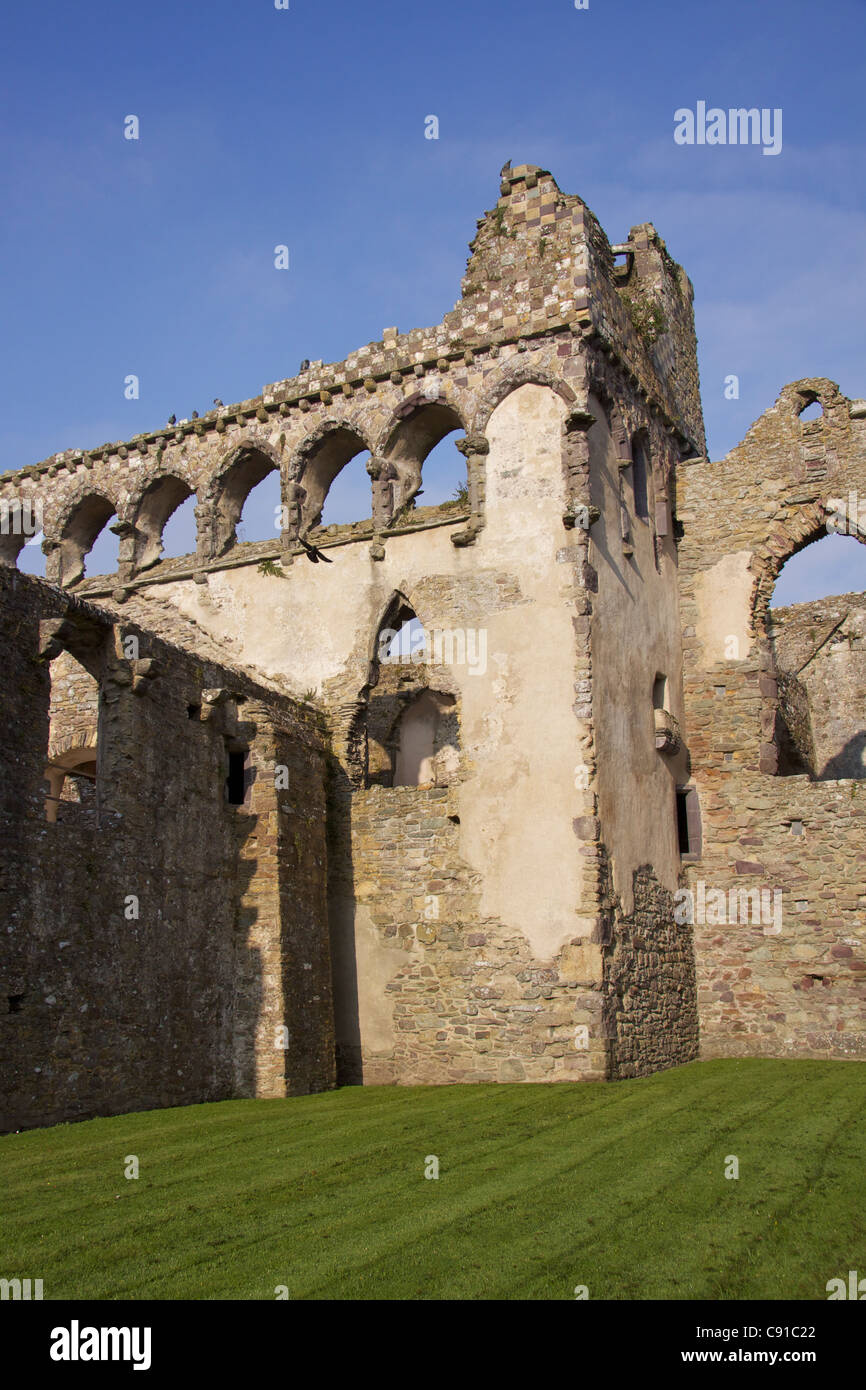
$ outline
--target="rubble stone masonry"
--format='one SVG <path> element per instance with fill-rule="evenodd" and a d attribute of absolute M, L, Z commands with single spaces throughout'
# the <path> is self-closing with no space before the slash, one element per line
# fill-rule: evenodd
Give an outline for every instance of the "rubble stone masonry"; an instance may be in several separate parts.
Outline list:
<path fill-rule="evenodd" d="M 533 164 L 502 170 L 497 204 L 479 220 L 458 305 L 434 328 L 392 329 L 337 363 L 314 362 L 251 399 L 90 451 L 71 449 L 0 479 L 5 516 L 41 504 L 48 583 L 16 573 L 23 536 L 7 525 L 0 535 L 3 711 L 2 1022 L 7 1127 L 237 1095 L 287 1095 L 341 1084 L 560 1081 L 633 1077 L 709 1054 L 852 1056 L 864 1052 L 862 714 L 826 715 L 841 666 L 862 710 L 860 595 L 806 621 L 768 609 L 783 560 L 826 530 L 827 498 L 866 488 L 866 410 L 821 377 L 792 384 L 721 465 L 706 460 L 690 282 L 650 223 L 612 245 L 588 207 Z M 682 892 L 780 887 L 783 925 L 682 918 Z M 428 453 L 454 431 L 466 463 L 466 491 L 438 508 L 417 501 Z M 326 493 L 345 464 L 368 452 L 369 514 L 346 526 L 321 526 Z M 270 472 L 279 472 L 283 512 L 272 540 L 241 544 L 235 532 L 248 492 Z M 415 664 L 384 661 L 380 637 L 414 619 L 440 640 Z M 196 553 L 163 561 L 161 532 L 174 509 L 196 496 Z M 90 546 L 110 521 L 121 541 L 116 575 L 85 574 Z M 798 413 L 816 399 L 824 416 L 807 424 Z"/>

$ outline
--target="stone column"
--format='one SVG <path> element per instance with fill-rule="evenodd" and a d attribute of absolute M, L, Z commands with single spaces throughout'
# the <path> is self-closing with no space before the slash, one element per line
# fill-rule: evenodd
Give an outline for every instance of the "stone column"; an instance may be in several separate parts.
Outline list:
<path fill-rule="evenodd" d="M 302 526 L 302 507 L 307 495 L 306 490 L 295 480 L 288 480 L 282 485 L 283 505 L 285 512 L 285 525 L 282 526 L 280 534 L 281 552 L 281 565 L 285 568 L 292 563 L 294 550 L 297 545 Z"/>
<path fill-rule="evenodd" d="M 366 465 L 367 471 L 371 479 L 373 535 L 370 551 L 371 557 L 375 560 L 384 559 L 385 554 L 383 534 L 392 521 L 394 513 L 394 493 L 393 484 L 398 475 L 394 465 L 384 458 L 371 455 Z"/>
<path fill-rule="evenodd" d="M 468 488 L 470 512 L 469 523 L 463 531 L 452 534 L 451 539 L 456 546 L 472 545 L 485 524 L 486 514 L 486 469 L 485 458 L 489 451 L 489 442 L 484 435 L 476 434 L 457 441 L 457 447 L 467 460 Z"/>
<path fill-rule="evenodd" d="M 42 542 L 41 548 L 46 558 L 46 581 L 59 587 L 62 582 L 62 553 L 60 541 L 45 538 Z"/>
<path fill-rule="evenodd" d="M 129 582 L 135 574 L 135 549 L 136 531 L 134 526 L 129 520 L 119 520 L 109 526 L 109 530 L 119 537 L 117 578 L 121 586 Z"/>
<path fill-rule="evenodd" d="M 209 499 L 199 502 L 194 509 L 196 521 L 196 562 L 198 567 L 206 568 L 214 557 L 215 552 L 213 531 L 214 523 L 214 502 Z"/>

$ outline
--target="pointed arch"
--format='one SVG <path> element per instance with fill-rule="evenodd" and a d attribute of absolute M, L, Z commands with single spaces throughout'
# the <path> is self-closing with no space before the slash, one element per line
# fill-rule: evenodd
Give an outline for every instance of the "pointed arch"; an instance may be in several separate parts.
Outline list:
<path fill-rule="evenodd" d="M 368 675 L 365 689 L 369 690 L 377 684 L 379 677 L 380 653 L 382 634 L 388 632 L 396 633 L 408 622 L 414 619 L 421 621 L 413 602 L 402 590 L 395 589 L 392 593 L 381 612 L 379 620 L 375 627 L 368 649 Z"/>
<path fill-rule="evenodd" d="M 0 497 L 0 564 L 15 568 L 21 549 L 40 534 L 42 523 L 41 500 L 17 491 L 11 495 Z"/>
<path fill-rule="evenodd" d="M 751 606 L 751 621 L 753 632 L 758 639 L 767 637 L 770 603 L 779 573 L 788 560 L 814 542 L 827 535 L 828 514 L 821 500 L 800 506 L 772 538 L 772 545 L 768 542 L 753 557 L 750 567 L 755 576 Z"/>

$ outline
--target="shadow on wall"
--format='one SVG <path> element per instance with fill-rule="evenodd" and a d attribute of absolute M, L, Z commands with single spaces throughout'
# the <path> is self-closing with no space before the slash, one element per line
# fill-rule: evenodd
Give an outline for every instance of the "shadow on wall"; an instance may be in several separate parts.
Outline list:
<path fill-rule="evenodd" d="M 851 738 L 841 750 L 826 763 L 817 780 L 858 779 L 866 779 L 866 732 L 859 732 Z"/>
<path fill-rule="evenodd" d="M 352 846 L 352 801 L 354 789 L 349 777 L 336 760 L 331 761 L 328 790 L 327 841 L 327 866 L 328 912 L 332 969 L 334 1022 L 336 1045 L 336 1081 L 338 1086 L 361 1085 L 363 1081 L 356 937 L 356 891 Z"/>

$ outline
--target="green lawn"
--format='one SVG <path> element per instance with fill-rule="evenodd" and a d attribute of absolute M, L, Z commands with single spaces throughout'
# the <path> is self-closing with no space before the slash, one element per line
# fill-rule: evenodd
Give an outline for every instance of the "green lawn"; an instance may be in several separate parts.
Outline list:
<path fill-rule="evenodd" d="M 575 1285 L 587 1285 L 590 1299 L 826 1299 L 826 1281 L 853 1268 L 866 1275 L 866 1184 L 864 1162 L 866 1063 L 756 1060 L 699 1062 L 642 1080 L 606 1085 L 517 1085 L 422 1088 L 356 1088 L 285 1101 L 236 1101 L 103 1119 L 1 1137 L 2 1275 L 44 1279 L 44 1298 L 273 1299 L 277 1285 L 287 1285 L 291 1299 L 574 1299 Z M 123 1178 L 126 1155 L 140 1158 L 139 1180 Z M 426 1156 L 439 1156 L 439 1180 L 424 1179 Z M 739 1180 L 724 1179 L 725 1158 L 739 1158 Z"/>

